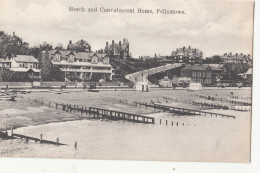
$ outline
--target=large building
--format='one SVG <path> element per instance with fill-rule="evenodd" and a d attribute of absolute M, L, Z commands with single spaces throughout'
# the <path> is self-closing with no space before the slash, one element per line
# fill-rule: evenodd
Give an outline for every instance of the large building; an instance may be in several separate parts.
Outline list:
<path fill-rule="evenodd" d="M 172 57 L 173 62 L 180 63 L 201 63 L 203 58 L 203 52 L 200 50 L 195 48 L 191 48 L 190 45 L 187 49 L 186 47 L 181 48 L 177 48 L 176 51 L 172 51 L 171 57 Z"/>
<path fill-rule="evenodd" d="M 39 79 L 41 78 L 40 74 L 41 70 L 39 68 L 39 61 L 35 58 L 33 56 L 27 55 L 15 55 L 15 56 L 11 54 L 12 55 L 4 56 L 6 57 L 2 60 L 1 61 L 2 65 L 1 66 L 5 68 L 7 68 L 14 72 L 26 75 L 30 78 L 33 79 Z"/>
<path fill-rule="evenodd" d="M 66 78 L 72 77 L 76 77 L 82 79 L 91 80 L 108 79 L 112 80 L 112 77 L 114 73 L 113 69 L 109 62 L 109 58 L 106 54 L 102 53 L 98 53 L 80 52 L 65 50 L 52 50 L 50 51 L 43 51 L 42 53 L 42 57 L 46 56 L 46 54 L 51 61 L 53 65 L 58 67 L 63 71 Z"/>
<path fill-rule="evenodd" d="M 108 42 L 106 42 L 106 46 L 104 50 L 107 55 L 112 58 L 115 58 L 126 59 L 130 57 L 129 50 L 129 43 L 127 39 L 125 38 L 124 38 L 122 43 L 120 40 L 118 44 L 113 41 L 115 40 L 112 40 L 112 44 L 108 44 Z"/>
<path fill-rule="evenodd" d="M 67 50 L 71 51 L 86 52 L 90 53 L 91 52 L 91 48 L 90 44 L 86 41 L 82 39 L 83 40 L 80 40 L 73 44 L 71 40 L 70 39 L 69 43 L 67 47 Z"/>
<path fill-rule="evenodd" d="M 204 65 L 191 65 L 189 64 L 181 70 L 181 77 L 191 78 L 191 80 L 193 83 L 197 83 L 208 84 L 212 83 L 212 68 L 210 66 Z"/>
<path fill-rule="evenodd" d="M 224 63 L 239 63 L 252 64 L 252 60 L 249 54 L 247 55 L 242 54 L 244 53 L 238 54 L 239 53 L 234 54 L 233 55 L 231 51 L 228 55 L 228 53 L 225 53 L 225 54 L 221 56 L 221 60 L 222 59 Z"/>

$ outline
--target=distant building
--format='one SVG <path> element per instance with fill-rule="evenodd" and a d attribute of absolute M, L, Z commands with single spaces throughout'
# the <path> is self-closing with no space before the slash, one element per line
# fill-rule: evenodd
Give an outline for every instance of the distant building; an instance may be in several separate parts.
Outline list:
<path fill-rule="evenodd" d="M 35 58 L 33 56 L 27 55 L 17 55 L 15 56 L 11 54 L 10 56 L 6 56 L 3 60 L 1 60 L 2 65 L 1 66 L 9 69 L 17 73 L 22 73 L 28 75 L 29 78 L 34 79 L 39 79 L 41 78 L 40 74 L 41 70 L 39 68 L 39 61 Z"/>
<path fill-rule="evenodd" d="M 122 43 L 120 40 L 118 44 L 113 41 L 115 40 L 112 40 L 112 44 L 108 44 L 108 42 L 106 42 L 106 45 L 104 51 L 109 57 L 114 58 L 126 59 L 130 57 L 129 48 L 129 43 L 127 39 L 125 38 L 124 38 Z"/>
<path fill-rule="evenodd" d="M 225 54 L 221 56 L 221 60 L 222 59 L 224 63 L 241 63 L 248 64 L 252 64 L 252 60 L 249 54 L 247 55 L 242 54 L 244 53 L 238 54 L 239 53 L 234 54 L 233 55 L 231 51 L 229 54 L 225 53 Z"/>
<path fill-rule="evenodd" d="M 196 83 L 208 84 L 212 83 L 212 68 L 210 66 L 204 65 L 188 65 L 182 69 L 181 70 L 181 77 L 191 78 L 191 82 Z"/>
<path fill-rule="evenodd" d="M 165 57 L 167 56 L 161 56 L 159 53 L 158 57 L 156 53 L 154 57 L 146 56 L 141 56 L 140 59 L 141 60 L 145 62 L 145 61 L 164 62 L 171 63 L 172 61 L 173 60 L 169 60 Z"/>
<path fill-rule="evenodd" d="M 184 48 L 177 48 L 176 51 L 172 51 L 172 55 L 171 55 L 173 62 L 180 63 L 201 63 L 203 58 L 203 52 L 200 50 L 195 48 L 191 48 L 190 45 L 188 48 L 182 47 Z"/>
<path fill-rule="evenodd" d="M 190 83 L 191 82 L 191 78 L 187 77 L 180 77 L 174 76 L 173 79 L 173 83 L 177 84 L 180 83 Z"/>
<path fill-rule="evenodd" d="M 109 62 L 109 58 L 106 54 L 102 53 L 77 52 L 66 50 L 52 50 L 50 51 L 43 51 L 42 56 L 46 56 L 46 54 L 48 55 L 51 60 L 53 65 L 58 67 L 65 73 L 65 77 L 75 77 L 88 80 L 93 79 L 97 80 L 102 79 L 108 79 L 112 80 L 112 77 L 114 73 L 113 69 Z"/>
<path fill-rule="evenodd" d="M 164 79 L 159 80 L 159 86 L 162 87 L 168 88 L 169 87 L 173 87 L 172 83 L 174 82 L 167 77 L 162 78 Z"/>
<path fill-rule="evenodd" d="M 73 44 L 71 40 L 70 40 L 68 45 L 67 48 L 68 51 L 73 51 L 82 52 L 86 52 L 90 53 L 91 52 L 91 48 L 90 44 L 86 41 L 82 39 L 83 40 L 80 40 Z"/>
<path fill-rule="evenodd" d="M 251 68 L 249 68 L 246 73 L 240 74 L 239 75 L 245 79 L 249 81 L 252 81 L 253 69 Z"/>

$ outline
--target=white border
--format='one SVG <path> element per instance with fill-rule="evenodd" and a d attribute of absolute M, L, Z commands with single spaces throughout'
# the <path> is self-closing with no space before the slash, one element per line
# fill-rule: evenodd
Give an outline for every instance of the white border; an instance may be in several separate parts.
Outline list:
<path fill-rule="evenodd" d="M 260 40 L 259 42 L 260 34 L 260 13 L 259 2 L 255 2 L 255 13 L 254 36 L 254 67 L 253 104 L 252 134 L 252 152 L 251 163 L 244 164 L 238 163 L 197 163 L 165 162 L 121 161 L 105 161 L 83 160 L 74 160 L 42 159 L 25 159 L 3 158 L 0 159 L 0 173 L 51 173 L 55 172 L 68 173 L 107 172 L 114 172 L 112 173 L 122 172 L 127 173 L 138 172 L 175 173 L 205 173 L 228 173 L 232 172 L 237 173 L 258 173 L 260 170 L 260 162 L 259 164 L 260 156 L 260 109 L 258 109 L 260 98 L 260 82 L 257 77 L 260 76 L 260 71 L 259 66 L 260 62 Z"/>

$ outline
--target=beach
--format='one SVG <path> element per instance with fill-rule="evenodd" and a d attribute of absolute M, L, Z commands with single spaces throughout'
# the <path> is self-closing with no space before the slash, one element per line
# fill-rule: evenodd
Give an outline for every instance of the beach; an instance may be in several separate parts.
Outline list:
<path fill-rule="evenodd" d="M 251 90 L 214 90 L 194 91 L 194 92 L 183 90 L 164 90 L 156 89 L 149 92 L 125 91 L 101 91 L 97 93 L 84 91 L 67 93 L 62 94 L 33 92 L 25 95 L 21 95 L 25 98 L 18 98 L 16 102 L 1 102 L 0 109 L 1 120 L 0 125 L 1 131 L 5 130 L 6 125 L 15 127 L 15 133 L 36 137 L 43 133 L 43 139 L 54 140 L 59 137 L 61 142 L 67 144 L 66 146 L 55 146 L 44 144 L 35 144 L 32 140 L 28 143 L 24 140 L 17 139 L 11 140 L 0 140 L 0 146 L 1 150 L 0 155 L 3 157 L 21 157 L 76 158 L 99 159 L 150 160 L 181 161 L 202 161 L 225 162 L 250 162 L 250 140 L 251 112 L 216 109 L 208 109 L 186 103 L 184 101 L 208 101 L 199 97 L 199 95 L 209 96 L 230 99 L 230 94 L 232 91 L 234 96 L 238 96 L 245 101 L 250 102 L 249 98 L 244 97 L 251 97 Z M 155 119 L 155 124 L 146 124 L 130 122 L 121 120 L 117 121 L 88 119 L 88 116 L 75 113 L 70 113 L 42 106 L 32 100 L 28 100 L 27 98 L 42 100 L 46 102 L 69 104 L 90 107 L 95 107 L 121 111 L 154 117 Z M 154 109 L 141 107 L 136 107 L 131 104 L 134 102 L 146 102 L 150 104 L 151 100 L 162 104 L 225 114 L 230 115 L 234 115 L 236 119 L 230 118 L 203 116 L 180 116 Z M 178 99 L 182 101 L 166 101 L 165 97 Z M 76 140 L 78 144 L 77 149 L 73 148 Z M 222 102 L 215 102 L 219 104 Z M 166 126 L 166 119 L 168 123 Z"/>

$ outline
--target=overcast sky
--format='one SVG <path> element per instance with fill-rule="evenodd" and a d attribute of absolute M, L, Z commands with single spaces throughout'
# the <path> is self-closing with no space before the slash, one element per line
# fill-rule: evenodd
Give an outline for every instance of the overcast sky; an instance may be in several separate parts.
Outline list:
<path fill-rule="evenodd" d="M 17 35 L 21 37 L 32 46 L 36 45 L 45 41 L 54 45 L 61 43 L 66 47 L 70 39 L 75 42 L 80 39 L 84 39 L 90 43 L 93 50 L 101 49 L 105 47 L 106 41 L 111 42 L 111 40 L 119 41 L 126 37 L 130 43 L 130 51 L 135 58 L 141 55 L 148 55 L 152 56 L 156 53 L 162 55 L 170 55 L 172 50 L 174 50 L 178 47 L 189 46 L 202 50 L 205 57 L 228 52 L 239 53 L 252 54 L 253 12 L 253 2 L 229 1 L 221 2 L 216 0 L 212 1 L 206 0 L 201 1 L 151 0 L 48 0 L 0 0 L 0 29 L 10 34 L 15 31 Z M 69 12 L 69 6 L 78 7 L 89 7 L 122 8 L 134 8 L 153 9 L 155 13 L 157 8 L 164 9 L 162 8 L 186 11 L 184 15 L 119 14 L 115 13 L 110 14 L 104 13 L 89 13 Z"/>

